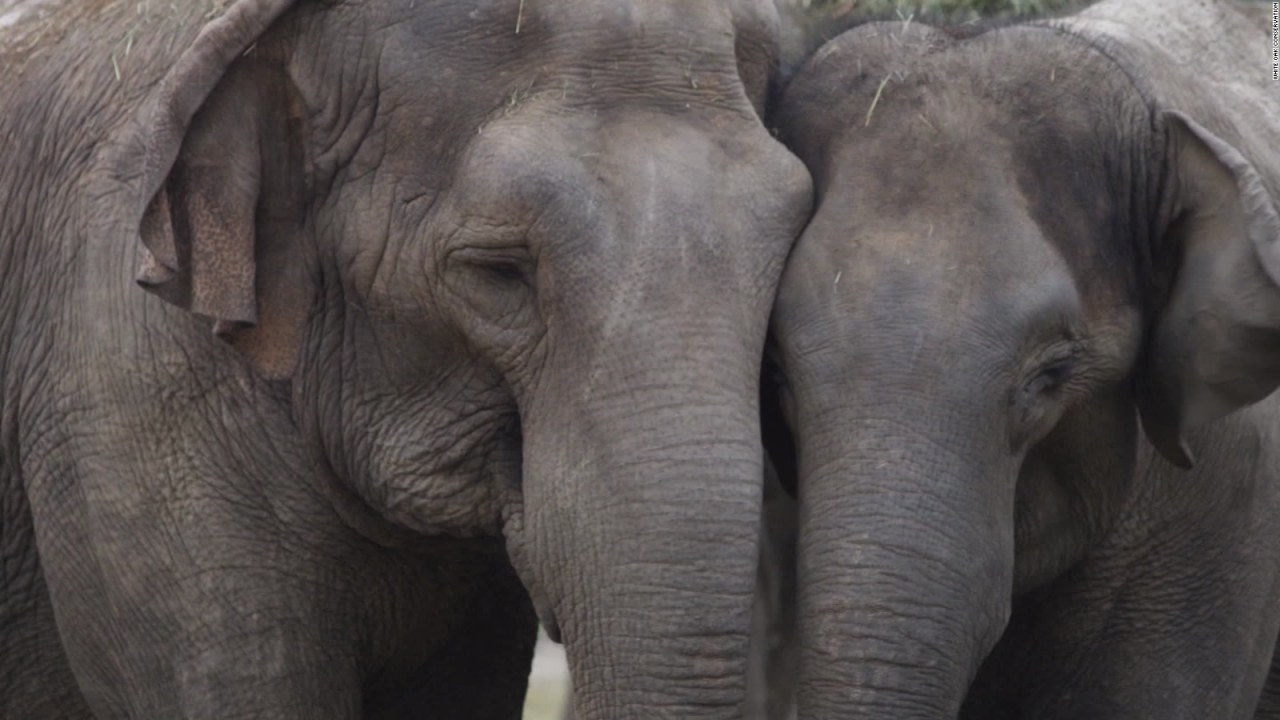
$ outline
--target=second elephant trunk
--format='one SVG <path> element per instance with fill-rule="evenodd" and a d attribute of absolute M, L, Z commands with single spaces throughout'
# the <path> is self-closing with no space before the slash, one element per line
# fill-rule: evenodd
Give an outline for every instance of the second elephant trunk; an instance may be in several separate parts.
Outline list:
<path fill-rule="evenodd" d="M 799 540 L 801 668 L 799 707 L 801 717 L 896 718 L 903 720 L 949 720 L 956 717 L 969 684 L 1007 623 L 1014 562 L 1012 485 L 1000 482 L 998 467 L 981 461 L 981 453 L 956 452 L 954 448 L 981 448 L 982 424 L 969 417 L 959 401 L 942 413 L 936 397 L 923 404 L 905 397 L 867 398 L 844 404 L 800 400 L 798 418 L 802 532 Z M 843 396 L 828 389 L 809 398 Z M 966 442 L 965 432 L 974 433 L 974 443 Z"/>

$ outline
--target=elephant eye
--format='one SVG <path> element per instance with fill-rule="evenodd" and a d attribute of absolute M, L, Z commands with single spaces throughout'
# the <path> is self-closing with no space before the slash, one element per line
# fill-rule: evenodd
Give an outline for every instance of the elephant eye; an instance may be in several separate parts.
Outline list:
<path fill-rule="evenodd" d="M 524 270 L 518 263 L 498 261 L 491 263 L 487 263 L 483 265 L 486 271 L 498 280 L 506 282 L 522 282 L 525 278 L 525 274 Z"/>
<path fill-rule="evenodd" d="M 1043 366 L 1027 386 L 1026 390 L 1027 394 L 1038 394 L 1052 392 L 1065 385 L 1072 375 L 1076 363 L 1074 355 L 1054 360 Z"/>
<path fill-rule="evenodd" d="M 459 252 L 459 256 L 465 263 L 488 279 L 500 285 L 528 284 L 532 263 L 532 259 L 524 248 L 468 248 Z"/>

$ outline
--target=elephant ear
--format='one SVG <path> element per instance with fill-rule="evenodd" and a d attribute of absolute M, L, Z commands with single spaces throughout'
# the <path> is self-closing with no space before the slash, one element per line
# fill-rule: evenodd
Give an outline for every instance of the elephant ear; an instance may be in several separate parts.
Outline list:
<path fill-rule="evenodd" d="M 131 195 L 140 239 L 138 284 L 165 300 L 212 321 L 214 333 L 240 350 L 262 374 L 275 379 L 290 377 L 295 367 L 301 332 L 313 295 L 301 261 L 302 172 L 299 125 L 290 110 L 292 94 L 283 70 L 245 52 L 291 4 L 293 0 L 241 0 L 205 28 L 160 83 L 131 125 L 128 155 L 137 177 Z"/>
<path fill-rule="evenodd" d="M 1267 397 L 1280 383 L 1280 216 L 1256 169 L 1238 150 L 1180 112 L 1166 112 L 1172 157 L 1166 202 L 1168 221 L 1160 244 L 1181 253 L 1167 303 L 1159 312 L 1137 387 L 1138 404 L 1144 430 L 1157 449 L 1176 466 L 1191 468 L 1194 459 L 1186 441 L 1187 433 L 1208 422 Z"/>

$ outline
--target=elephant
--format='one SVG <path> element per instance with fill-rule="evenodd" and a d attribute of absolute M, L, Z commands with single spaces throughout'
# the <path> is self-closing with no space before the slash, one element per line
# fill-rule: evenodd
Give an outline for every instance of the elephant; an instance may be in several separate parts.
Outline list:
<path fill-rule="evenodd" d="M 518 718 L 538 622 L 567 647 L 580 718 L 734 718 L 742 701 L 762 480 L 758 386 L 768 320 L 786 256 L 813 206 L 810 174 L 762 123 L 777 51 L 777 14 L 770 0 L 194 0 L 166 4 L 48 1 L 10 8 L 0 31 L 0 207 L 0 559 L 0 716 L 19 718 Z"/>
<path fill-rule="evenodd" d="M 1270 14 L 1223 0 L 1105 0 L 1062 19 L 947 28 L 909 22 L 862 24 L 820 48 L 786 84 L 773 117 L 782 139 L 809 167 L 815 186 L 815 213 L 794 247 L 780 283 L 766 352 L 777 431 L 768 444 L 793 448 L 799 494 L 798 581 L 799 715 L 817 718 L 1253 718 L 1276 644 L 1280 612 L 1280 398 L 1272 394 L 1280 380 L 1280 98 L 1265 61 Z"/>

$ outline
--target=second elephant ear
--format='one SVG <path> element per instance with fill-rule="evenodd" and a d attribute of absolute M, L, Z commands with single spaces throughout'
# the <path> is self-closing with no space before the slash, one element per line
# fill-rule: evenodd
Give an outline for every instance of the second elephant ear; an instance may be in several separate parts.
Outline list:
<path fill-rule="evenodd" d="M 293 0 L 240 0 L 218 19 L 207 25 L 162 81 L 129 130 L 136 138 L 126 153 L 140 172 L 131 201 L 139 219 L 135 226 L 142 243 L 137 281 L 142 287 L 169 302 L 212 321 L 213 333 L 239 349 L 262 374 L 272 379 L 288 378 L 294 370 L 301 333 L 314 294 L 302 260 L 303 172 L 300 128 L 291 87 L 282 69 L 246 51 L 291 4 Z"/>
<path fill-rule="evenodd" d="M 1195 461 L 1186 440 L 1189 431 L 1268 396 L 1280 383 L 1280 215 L 1256 168 L 1237 149 L 1181 113 L 1170 112 L 1165 115 L 1170 135 L 1171 163 L 1166 185 L 1170 189 L 1168 223 L 1159 244 L 1180 253 L 1170 295 L 1157 317 L 1137 386 L 1138 404 L 1144 430 L 1157 449 L 1174 464 L 1188 469 Z"/>

